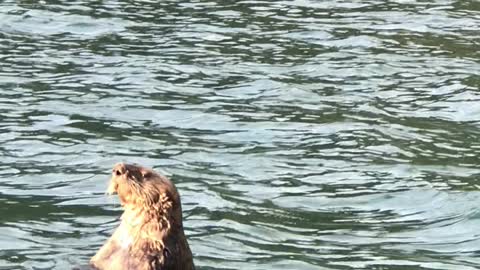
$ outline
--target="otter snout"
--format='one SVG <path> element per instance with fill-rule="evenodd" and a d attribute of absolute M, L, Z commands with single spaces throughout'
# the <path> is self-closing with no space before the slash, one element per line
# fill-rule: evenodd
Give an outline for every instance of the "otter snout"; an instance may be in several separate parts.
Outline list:
<path fill-rule="evenodd" d="M 123 187 L 128 189 L 128 184 L 131 180 L 137 183 L 142 183 L 147 173 L 143 167 L 140 167 L 134 164 L 117 163 L 112 170 L 112 175 L 109 187 L 108 186 L 107 193 L 110 194 L 119 193 L 119 188 Z"/>
<path fill-rule="evenodd" d="M 119 180 L 128 173 L 128 171 L 126 167 L 126 164 L 122 163 L 118 163 L 113 167 L 112 172 L 112 177 L 109 185 L 107 190 L 107 194 L 113 194 L 117 193 L 118 187 L 120 183 L 119 184 Z"/>
<path fill-rule="evenodd" d="M 126 172 L 127 174 L 127 168 L 126 164 L 123 163 L 119 163 L 115 165 L 112 170 L 112 173 L 115 178 L 115 176 L 118 177 L 124 175 Z"/>

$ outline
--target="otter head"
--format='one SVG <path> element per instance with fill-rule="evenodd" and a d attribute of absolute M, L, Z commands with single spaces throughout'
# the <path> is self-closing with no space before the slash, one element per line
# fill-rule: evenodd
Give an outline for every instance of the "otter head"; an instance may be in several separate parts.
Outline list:
<path fill-rule="evenodd" d="M 122 204 L 126 210 L 133 210 L 136 212 L 143 212 L 154 218 L 168 217 L 166 219 L 174 219 L 178 222 L 181 222 L 181 216 L 177 217 L 175 216 L 181 213 L 181 209 L 179 196 L 172 182 L 165 177 L 157 173 L 151 169 L 131 164 L 119 163 L 114 166 L 112 172 L 112 176 L 109 187 L 107 192 L 111 194 L 116 193 L 119 197 Z"/>

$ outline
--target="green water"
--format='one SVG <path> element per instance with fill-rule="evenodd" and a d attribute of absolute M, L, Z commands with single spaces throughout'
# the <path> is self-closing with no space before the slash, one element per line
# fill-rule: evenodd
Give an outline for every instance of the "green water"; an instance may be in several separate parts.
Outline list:
<path fill-rule="evenodd" d="M 480 196 L 478 179 L 480 175 L 480 5 L 478 1 L 313 1 L 56 1 L 3 1 L 0 5 L 0 269 L 66 269 L 86 263 L 113 231 L 121 213 L 117 198 L 104 195 L 112 165 L 119 161 L 134 162 L 157 169 L 173 179 L 182 196 L 186 232 L 198 269 L 409 269 L 480 269 Z"/>

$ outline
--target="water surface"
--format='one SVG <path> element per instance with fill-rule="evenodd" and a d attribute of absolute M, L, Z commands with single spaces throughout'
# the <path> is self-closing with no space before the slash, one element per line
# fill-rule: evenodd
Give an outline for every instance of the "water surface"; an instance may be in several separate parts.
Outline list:
<path fill-rule="evenodd" d="M 480 151 L 480 35 L 480 4 L 476 1 L 322 1 L 306 0 L 280 1 L 177 1 L 4 1 L 0 6 L 0 210 L 0 269 L 65 269 L 87 262 L 116 226 L 121 212 L 117 198 L 105 195 L 110 168 L 118 161 L 139 163 L 156 169 L 171 177 L 182 194 L 185 227 L 198 269 L 480 269 L 479 161 Z"/>

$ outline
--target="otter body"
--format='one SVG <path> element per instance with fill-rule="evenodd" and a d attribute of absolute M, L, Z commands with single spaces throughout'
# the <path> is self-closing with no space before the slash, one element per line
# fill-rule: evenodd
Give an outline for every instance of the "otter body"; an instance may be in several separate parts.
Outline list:
<path fill-rule="evenodd" d="M 108 191 L 110 193 L 117 193 L 124 209 L 120 224 L 113 234 L 90 261 L 91 267 L 101 270 L 193 270 L 194 266 L 191 252 L 183 230 L 181 204 L 179 194 L 171 181 L 150 169 L 139 166 L 120 163 L 113 168 L 112 177 Z"/>

